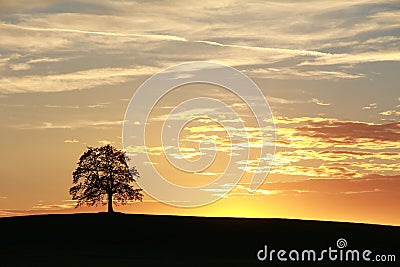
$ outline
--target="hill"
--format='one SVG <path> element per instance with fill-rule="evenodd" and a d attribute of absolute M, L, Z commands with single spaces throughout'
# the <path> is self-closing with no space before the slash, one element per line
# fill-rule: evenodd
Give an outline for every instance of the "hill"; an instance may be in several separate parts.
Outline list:
<path fill-rule="evenodd" d="M 281 219 L 210 218 L 202 217 L 112 214 L 99 214 L 41 215 L 20 217 L 0 218 L 0 266 L 161 266 L 165 265 L 182 266 L 282 266 L 289 265 L 298 266 L 302 264 L 308 266 L 326 264 L 333 266 L 344 264 L 350 266 L 391 266 L 397 264 L 392 262 L 377 262 L 374 257 L 378 255 L 385 255 L 387 261 L 390 255 L 395 255 L 398 264 L 400 260 L 399 247 L 400 227 L 362 224 Z M 346 261 L 345 257 L 347 250 L 359 250 L 360 261 Z M 324 254 L 321 250 L 329 250 L 336 250 L 337 261 L 329 260 L 328 251 Z M 370 261 L 364 261 L 361 254 L 365 250 L 370 250 L 371 254 L 367 255 Z M 312 260 L 312 254 L 303 250 L 314 250 L 316 254 L 316 261 L 308 261 L 308 256 Z M 342 240 L 342 249 L 338 248 L 337 240 L 343 238 L 347 243 L 347 247 Z M 296 260 L 296 253 L 291 250 L 296 250 L 299 254 L 299 261 L 291 261 L 289 254 Z M 278 259 L 278 250 L 285 250 L 286 254 L 280 255 L 285 261 Z M 265 245 L 267 245 L 267 258 L 262 262 L 257 257 L 257 252 L 261 260 L 265 255 Z M 300 260 L 304 252 L 305 261 Z M 270 258 L 272 249 L 272 261 Z M 321 252 L 323 256 L 320 262 Z"/>

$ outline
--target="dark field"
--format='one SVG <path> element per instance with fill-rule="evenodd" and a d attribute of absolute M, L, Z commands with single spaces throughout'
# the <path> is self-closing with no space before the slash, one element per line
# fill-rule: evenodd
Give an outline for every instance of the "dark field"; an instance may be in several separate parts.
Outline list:
<path fill-rule="evenodd" d="M 304 266 L 400 266 L 399 242 L 400 238 L 400 227 L 347 223 L 278 219 L 209 218 L 197 217 L 112 214 L 99 214 L 43 215 L 22 217 L 0 218 L 0 266 L 171 266 Z M 338 249 L 336 242 L 340 238 L 346 239 L 347 245 L 342 251 L 357 249 L 360 253 L 360 261 L 331 261 L 326 253 L 322 261 L 318 261 L 323 249 Z M 288 254 L 292 250 L 301 251 L 306 249 L 316 250 L 317 261 L 290 261 Z M 256 252 L 268 245 L 268 251 L 275 250 L 272 260 L 258 261 Z M 397 262 L 378 262 L 374 260 L 377 254 L 395 255 Z M 279 261 L 276 254 L 281 249 L 286 250 L 286 262 Z M 366 249 L 371 250 L 370 261 L 363 261 L 361 253 Z"/>

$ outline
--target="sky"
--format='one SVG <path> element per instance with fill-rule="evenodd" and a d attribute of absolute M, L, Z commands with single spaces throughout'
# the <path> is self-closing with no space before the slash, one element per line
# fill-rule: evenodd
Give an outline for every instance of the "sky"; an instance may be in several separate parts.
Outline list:
<path fill-rule="evenodd" d="M 400 4 L 396 1 L 221 1 L 14 1 L 0 0 L 0 182 L 0 216 L 52 213 L 91 212 L 105 210 L 104 206 L 75 209 L 68 190 L 72 183 L 72 173 L 80 156 L 88 146 L 100 146 L 108 143 L 122 149 L 122 128 L 129 101 L 144 81 L 156 73 L 174 65 L 195 61 L 208 61 L 233 67 L 253 80 L 268 101 L 276 128 L 274 161 L 263 184 L 253 194 L 248 191 L 249 177 L 256 172 L 254 151 L 246 162 L 236 162 L 238 176 L 244 170 L 243 177 L 233 190 L 216 202 L 196 208 L 181 208 L 163 204 L 146 194 L 143 202 L 114 208 L 120 211 L 132 213 L 191 215 L 201 216 L 274 217 L 400 225 L 398 209 L 400 202 Z M 243 102 L 226 89 L 215 85 L 183 85 L 160 100 L 152 114 L 154 130 L 148 137 L 148 150 L 159 171 L 166 173 L 171 182 L 185 186 L 207 184 L 224 173 L 231 154 L 224 149 L 231 145 L 226 131 L 216 121 L 198 120 L 187 123 L 179 136 L 179 150 L 173 149 L 172 158 L 194 160 L 201 156 L 199 147 L 202 140 L 210 140 L 217 152 L 215 161 L 205 172 L 189 177 L 169 165 L 159 141 L 162 119 L 183 101 L 199 97 L 217 98 L 236 111 L 250 129 L 256 127 Z M 143 162 L 134 162 L 143 179 L 151 179 L 144 170 Z M 216 114 L 212 108 L 200 111 Z"/>

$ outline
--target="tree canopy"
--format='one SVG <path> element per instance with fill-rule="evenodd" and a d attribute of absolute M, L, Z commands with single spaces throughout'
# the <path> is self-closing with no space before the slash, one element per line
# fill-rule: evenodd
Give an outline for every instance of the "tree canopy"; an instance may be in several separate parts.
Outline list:
<path fill-rule="evenodd" d="M 108 144 L 97 148 L 88 147 L 86 152 L 83 153 L 79 160 L 78 165 L 73 174 L 73 185 L 69 190 L 73 200 L 77 200 L 77 207 L 85 204 L 91 206 L 99 204 L 103 205 L 108 204 L 108 212 L 113 212 L 113 202 L 124 205 L 131 201 L 142 201 L 143 196 L 142 189 L 135 189 L 132 184 L 140 175 L 136 167 L 130 168 L 127 163 L 129 159 L 124 152 Z"/>

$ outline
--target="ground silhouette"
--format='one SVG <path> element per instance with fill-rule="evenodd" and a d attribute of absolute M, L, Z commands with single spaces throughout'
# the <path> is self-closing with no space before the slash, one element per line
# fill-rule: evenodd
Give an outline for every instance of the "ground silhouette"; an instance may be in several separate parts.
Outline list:
<path fill-rule="evenodd" d="M 99 214 L 40 215 L 20 217 L 0 218 L 0 266 L 170 266 L 295 266 L 312 266 L 309 262 L 301 263 L 271 261 L 257 261 L 257 252 L 266 245 L 271 249 L 310 249 L 321 250 L 329 247 L 336 248 L 336 241 L 341 238 L 346 239 L 348 249 L 370 249 L 373 253 L 394 254 L 400 260 L 399 249 L 400 227 L 362 224 L 280 219 L 211 218 L 201 217 L 146 215 L 137 215 L 98 213 Z M 347 266 L 390 266 L 394 264 L 371 262 L 367 265 L 363 262 L 349 262 Z M 323 261 L 324 265 L 339 266 L 345 263 L 340 261 L 332 262 Z M 313 266 L 320 266 L 320 261 Z"/>

